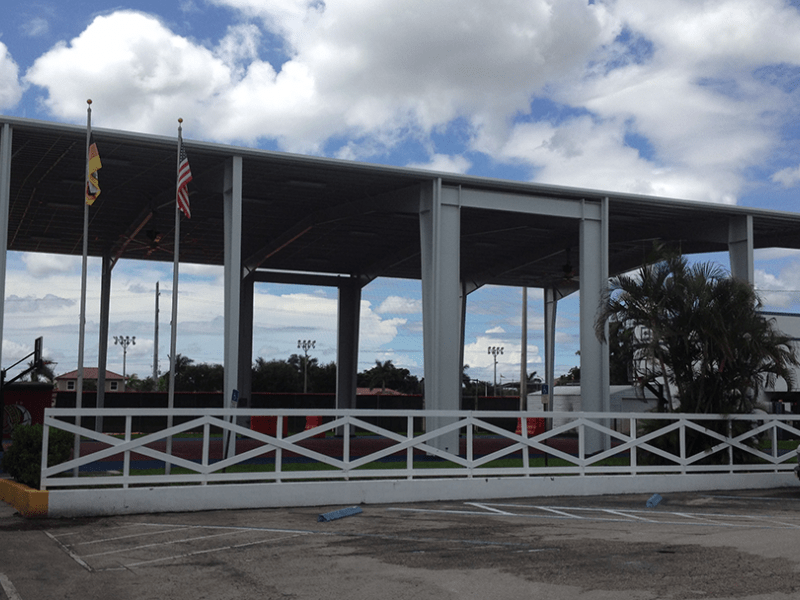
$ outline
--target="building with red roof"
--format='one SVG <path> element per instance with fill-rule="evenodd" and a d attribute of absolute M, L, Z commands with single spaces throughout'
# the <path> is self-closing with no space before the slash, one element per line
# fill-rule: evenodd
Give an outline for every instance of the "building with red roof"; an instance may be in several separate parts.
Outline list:
<path fill-rule="evenodd" d="M 55 377 L 56 390 L 61 391 L 73 391 L 77 390 L 78 370 L 69 372 Z M 125 391 L 124 380 L 122 375 L 106 370 L 105 381 L 105 391 L 110 392 Z M 83 382 L 93 381 L 97 384 L 99 369 L 95 367 L 84 367 Z"/>

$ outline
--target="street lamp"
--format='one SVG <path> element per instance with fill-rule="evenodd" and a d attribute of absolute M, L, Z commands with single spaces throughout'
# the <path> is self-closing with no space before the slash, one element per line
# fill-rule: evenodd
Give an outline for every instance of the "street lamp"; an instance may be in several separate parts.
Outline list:
<path fill-rule="evenodd" d="M 488 347 L 488 354 L 493 355 L 494 361 L 494 395 L 497 396 L 497 356 L 503 354 L 504 347 L 498 347 Z"/>
<path fill-rule="evenodd" d="M 302 349 L 305 353 L 304 368 L 304 388 L 303 390 L 304 394 L 307 393 L 307 370 L 309 354 L 308 353 L 309 349 L 314 349 L 316 341 L 314 340 L 298 340 L 298 349 Z"/>
<path fill-rule="evenodd" d="M 126 361 L 127 349 L 129 345 L 135 345 L 135 336 L 132 337 L 128 336 L 114 336 L 115 345 L 119 345 L 122 346 L 123 352 L 123 392 L 126 391 Z"/>

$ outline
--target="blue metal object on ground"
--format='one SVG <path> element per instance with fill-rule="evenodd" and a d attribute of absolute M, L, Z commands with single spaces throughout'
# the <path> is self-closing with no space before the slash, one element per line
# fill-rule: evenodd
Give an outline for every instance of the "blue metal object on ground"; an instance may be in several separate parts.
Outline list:
<path fill-rule="evenodd" d="M 646 506 L 649 508 L 653 508 L 655 507 L 661 502 L 662 498 L 659 494 L 656 493 L 647 501 Z"/>
<path fill-rule="evenodd" d="M 359 507 L 355 506 L 334 511 L 328 513 L 320 514 L 318 518 L 318 522 L 324 522 L 331 521 L 337 519 L 362 513 L 364 511 Z"/>

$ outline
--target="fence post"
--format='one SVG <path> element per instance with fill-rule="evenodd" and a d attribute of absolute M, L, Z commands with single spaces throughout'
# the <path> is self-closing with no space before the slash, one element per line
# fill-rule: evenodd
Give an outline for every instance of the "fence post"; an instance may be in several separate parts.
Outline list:
<path fill-rule="evenodd" d="M 130 486 L 128 482 L 130 475 L 130 450 L 126 450 L 124 454 L 123 473 L 123 488 L 126 489 Z M 132 415 L 128 414 L 125 418 L 125 431 L 124 438 L 125 442 L 129 442 L 131 440 L 132 432 Z"/>
<path fill-rule="evenodd" d="M 680 419 L 679 438 L 679 448 L 680 456 L 681 474 L 686 475 L 686 419 L 682 416 Z"/>
<path fill-rule="evenodd" d="M 49 426 L 46 419 L 43 426 L 42 447 L 42 453 L 40 465 L 40 490 L 46 490 L 46 480 L 44 476 L 44 472 L 48 465 L 49 441 Z"/>

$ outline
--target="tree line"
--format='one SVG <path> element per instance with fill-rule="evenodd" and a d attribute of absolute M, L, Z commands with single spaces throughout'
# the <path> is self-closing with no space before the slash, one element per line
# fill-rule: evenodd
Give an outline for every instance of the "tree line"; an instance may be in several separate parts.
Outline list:
<path fill-rule="evenodd" d="M 309 393 L 336 393 L 336 362 L 322 364 L 315 358 L 307 358 L 303 355 L 292 354 L 286 360 L 257 358 L 253 364 L 251 385 L 253 393 L 303 393 L 304 389 Z M 197 363 L 189 357 L 177 354 L 175 364 L 175 390 L 183 392 L 219 392 L 223 390 L 224 374 L 223 364 Z M 422 381 L 407 369 L 395 366 L 391 360 L 375 362 L 372 367 L 357 374 L 357 386 L 384 390 L 388 389 L 407 394 L 422 394 Z M 169 372 L 154 381 L 152 377 L 141 379 L 135 374 L 130 376 L 127 383 L 127 391 L 166 391 L 169 387 Z"/>

